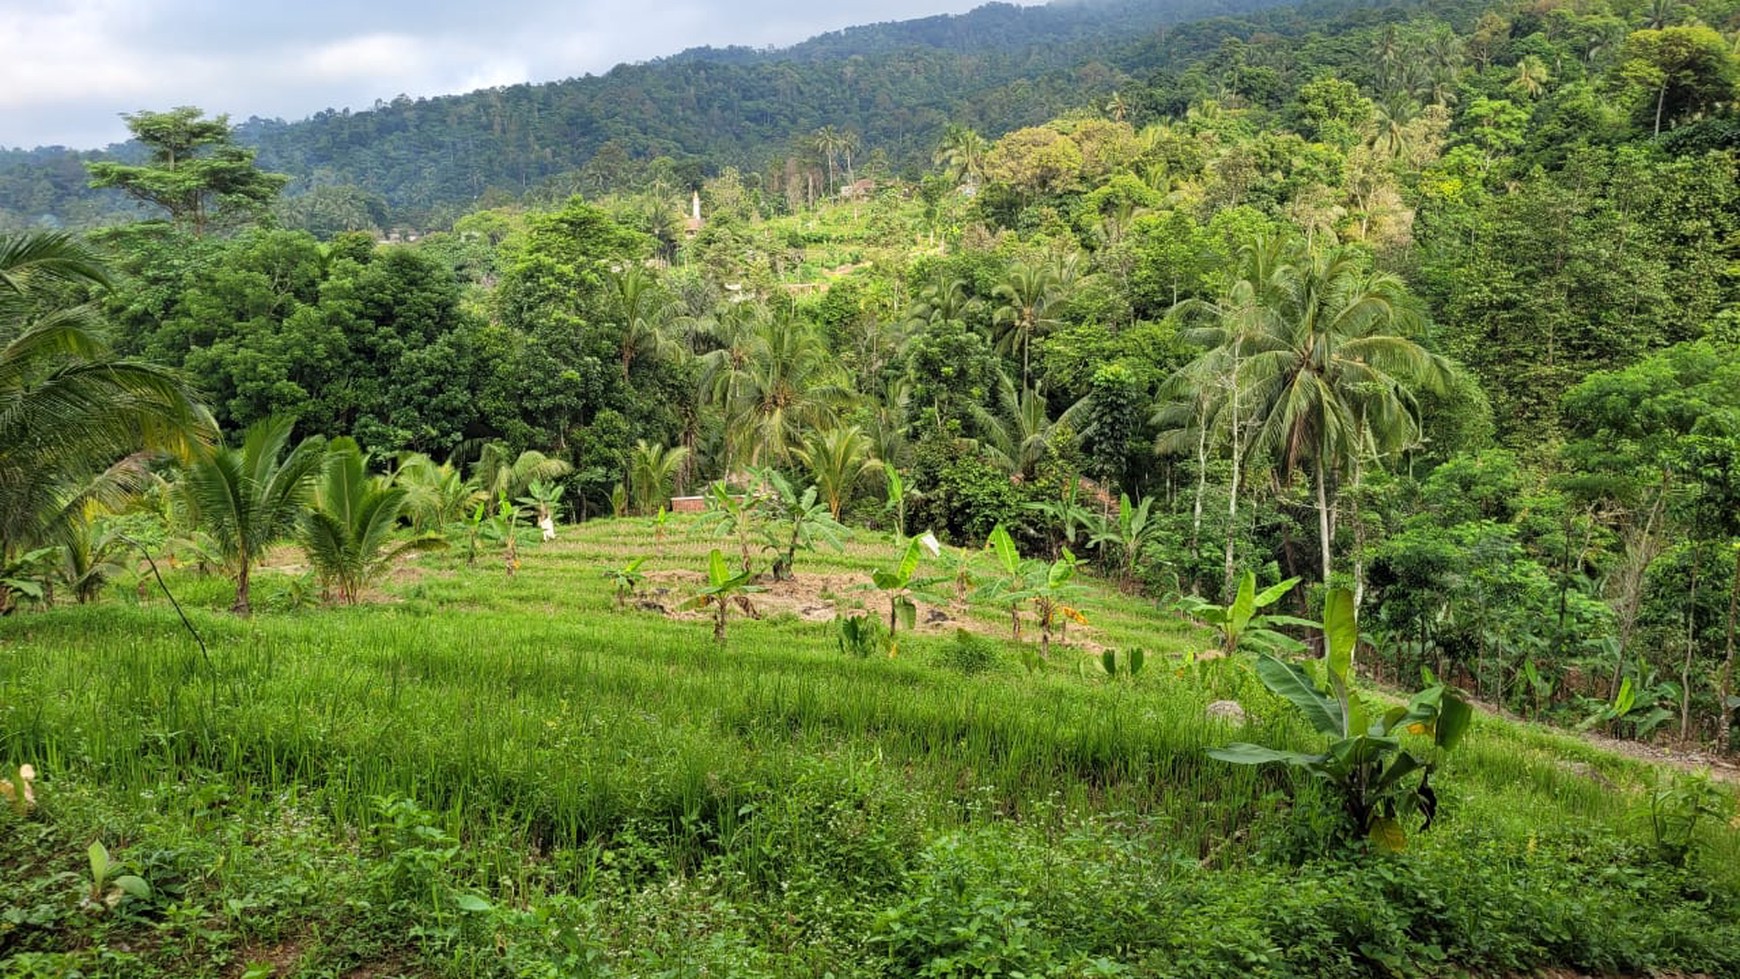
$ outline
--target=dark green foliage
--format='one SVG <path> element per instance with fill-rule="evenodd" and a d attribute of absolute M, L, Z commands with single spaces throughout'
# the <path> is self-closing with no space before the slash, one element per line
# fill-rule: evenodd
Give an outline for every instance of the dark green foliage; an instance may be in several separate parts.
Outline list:
<path fill-rule="evenodd" d="M 911 479 L 921 488 L 908 505 L 907 524 L 913 527 L 930 527 L 957 544 L 969 544 L 984 540 L 996 525 L 1017 526 L 1023 522 L 1023 495 L 1005 472 L 961 444 L 960 440 L 932 435 L 915 446 Z"/>

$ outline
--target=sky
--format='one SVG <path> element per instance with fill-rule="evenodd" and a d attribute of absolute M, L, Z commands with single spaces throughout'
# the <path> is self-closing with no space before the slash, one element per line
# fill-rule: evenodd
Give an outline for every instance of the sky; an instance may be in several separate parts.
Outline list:
<path fill-rule="evenodd" d="M 251 3 L 246 0 L 0 0 L 0 147 L 55 145 L 94 149 L 127 137 L 120 113 L 193 105 L 239 122 L 253 115 L 298 120 L 326 108 L 364 109 L 398 95 L 431 96 L 528 81 L 547 81 L 605 71 L 618 63 L 643 61 L 700 45 L 788 45 L 822 32 L 859 24 L 963 12 L 985 0 L 836 0 L 827 4 L 801 4 L 783 0 L 310 0 Z"/>

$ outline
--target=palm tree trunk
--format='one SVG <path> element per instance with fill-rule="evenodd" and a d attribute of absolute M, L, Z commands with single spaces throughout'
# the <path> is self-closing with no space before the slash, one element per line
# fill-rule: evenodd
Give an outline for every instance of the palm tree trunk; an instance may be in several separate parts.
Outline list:
<path fill-rule="evenodd" d="M 1191 549 L 1193 557 L 1200 558 L 1200 535 L 1203 516 L 1203 503 L 1206 486 L 1207 425 L 1199 418 L 1199 440 L 1197 456 L 1198 468 L 1198 477 L 1194 500 Z"/>
<path fill-rule="evenodd" d="M 1238 386 L 1235 361 L 1233 380 L 1231 426 L 1232 445 L 1231 460 L 1232 466 L 1228 505 L 1228 520 L 1225 543 L 1223 591 L 1221 597 L 1223 601 L 1230 601 L 1234 592 L 1235 569 L 1234 565 L 1237 522 L 1237 503 L 1240 485 L 1242 447 L 1239 440 L 1239 419 Z"/>
<path fill-rule="evenodd" d="M 1326 475 L 1321 453 L 1319 453 L 1315 463 L 1316 490 L 1320 535 L 1322 571 L 1322 580 L 1326 586 L 1330 582 L 1331 564 L 1332 534 L 1330 523 L 1326 484 Z"/>
<path fill-rule="evenodd" d="M 251 614 L 250 595 L 251 556 L 244 554 L 237 580 L 237 590 L 235 600 L 230 610 L 234 614 L 246 616 Z"/>

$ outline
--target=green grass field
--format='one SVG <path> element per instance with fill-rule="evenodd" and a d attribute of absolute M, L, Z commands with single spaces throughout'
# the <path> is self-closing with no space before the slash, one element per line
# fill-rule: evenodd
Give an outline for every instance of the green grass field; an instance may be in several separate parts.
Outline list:
<path fill-rule="evenodd" d="M 1740 832 L 1719 815 L 1702 820 L 1686 867 L 1661 857 L 1648 802 L 1674 775 L 1539 728 L 1484 717 L 1436 776 L 1440 822 L 1394 857 L 1337 850 L 1321 790 L 1285 771 L 1225 766 L 1203 752 L 1233 739 L 1312 748 L 1306 728 L 1237 661 L 1184 664 L 1210 637 L 1150 602 L 1098 583 L 1083 604 L 1088 618 L 1035 674 L 1024 668 L 998 609 L 957 610 L 902 642 L 898 658 L 845 656 L 837 647 L 833 603 L 877 600 L 852 586 L 895 555 L 888 540 L 862 531 L 844 554 L 800 554 L 797 587 L 761 595 L 762 619 L 734 618 L 722 649 L 699 614 L 617 609 L 602 570 L 649 553 L 651 600 L 674 606 L 698 582 L 710 542 L 679 524 L 658 544 L 650 521 L 596 521 L 526 549 L 512 579 L 493 552 L 466 568 L 462 547 L 416 559 L 369 606 L 289 608 L 290 576 L 262 574 L 251 621 L 228 616 L 229 585 L 181 570 L 169 579 L 210 648 L 204 656 L 161 596 L 120 589 L 103 604 L 0 618 L 0 765 L 36 767 L 38 805 L 28 814 L 0 808 L 0 976 L 1192 976 L 1521 975 L 1546 966 L 1613 974 L 1736 974 L 1740 967 Z M 124 897 L 93 878 L 86 851 L 94 840 L 152 888 L 149 897 Z M 1141 645 L 1150 656 L 1140 676 L 1107 680 L 1097 653 Z M 1247 727 L 1205 717 L 1206 704 L 1229 697 L 1247 706 Z"/>

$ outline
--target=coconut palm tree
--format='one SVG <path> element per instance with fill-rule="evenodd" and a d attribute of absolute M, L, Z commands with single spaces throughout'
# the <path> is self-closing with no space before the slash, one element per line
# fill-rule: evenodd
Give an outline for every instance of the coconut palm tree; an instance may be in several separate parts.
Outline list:
<path fill-rule="evenodd" d="M 464 478 L 458 467 L 450 462 L 438 464 L 422 453 L 404 453 L 393 476 L 393 484 L 407 493 L 401 510 L 408 518 L 415 533 L 441 529 L 462 521 L 475 504 L 482 500 L 483 494 L 476 481 Z"/>
<path fill-rule="evenodd" d="M 973 129 L 953 123 L 945 132 L 934 154 L 933 161 L 936 165 L 943 166 L 949 175 L 958 183 L 981 183 L 984 172 L 984 163 L 990 147 L 990 143 Z"/>
<path fill-rule="evenodd" d="M 1030 364 L 1031 342 L 1042 329 L 1053 325 L 1053 321 L 1047 318 L 1047 310 L 1057 297 L 1059 283 L 1056 272 L 1045 266 L 1019 262 L 1010 269 L 1006 279 L 994 289 L 994 296 L 1003 302 L 994 313 L 994 324 L 998 326 L 997 351 L 1018 357 L 1022 366 L 1021 385 L 1023 390 L 1029 388 L 1031 376 Z"/>
<path fill-rule="evenodd" d="M 991 461 L 1006 471 L 1027 480 L 1033 479 L 1050 448 L 1051 437 L 1059 425 L 1077 426 L 1089 405 L 1086 398 L 1071 406 L 1054 419 L 1050 415 L 1048 403 L 1042 392 L 1031 388 L 1017 392 L 1007 375 L 1000 375 L 995 395 L 997 410 L 991 411 L 979 405 L 972 405 L 971 409 L 979 436 L 975 443 Z"/>
<path fill-rule="evenodd" d="M 977 301 L 968 295 L 966 280 L 941 274 L 922 288 L 914 302 L 907 308 L 906 316 L 909 327 L 917 328 L 943 322 L 963 321 L 974 311 Z"/>
<path fill-rule="evenodd" d="M 643 515 L 650 515 L 664 504 L 671 491 L 674 479 L 690 451 L 684 446 L 669 447 L 652 444 L 642 438 L 631 450 L 628 479 L 630 493 L 635 509 Z"/>
<path fill-rule="evenodd" d="M 828 192 L 830 196 L 834 191 L 836 181 L 835 164 L 844 144 L 844 134 L 833 125 L 825 125 L 814 131 L 811 136 L 811 145 L 823 159 L 826 167 Z"/>
<path fill-rule="evenodd" d="M 794 450 L 793 455 L 807 467 L 833 518 L 838 519 L 844 505 L 861 479 L 868 473 L 880 470 L 881 462 L 875 456 L 873 444 L 857 425 L 810 431 L 805 437 L 803 448 Z"/>
<path fill-rule="evenodd" d="M 769 317 L 758 325 L 732 401 L 726 405 L 728 460 L 755 465 L 789 462 L 804 429 L 832 423 L 838 403 L 851 396 L 840 377 L 838 362 L 816 331 L 787 311 Z"/>
<path fill-rule="evenodd" d="M 1332 482 L 1352 467 L 1364 445 L 1395 446 L 1411 443 L 1419 428 L 1408 392 L 1417 387 L 1443 391 L 1450 377 L 1446 364 L 1411 339 L 1423 324 L 1423 315 L 1399 276 L 1370 271 L 1361 252 L 1343 247 L 1309 254 L 1295 245 L 1267 283 L 1254 328 L 1237 336 L 1240 385 L 1249 391 L 1255 424 L 1250 445 L 1253 452 L 1269 454 L 1279 462 L 1281 479 L 1308 465 L 1315 486 L 1323 580 L 1328 582 L 1332 568 Z"/>
<path fill-rule="evenodd" d="M 499 443 L 488 443 L 483 446 L 478 460 L 473 466 L 473 478 L 490 501 L 523 496 L 533 481 L 548 481 L 557 479 L 568 474 L 572 468 L 570 464 L 561 459 L 548 456 L 536 450 L 526 450 L 513 457 L 506 446 Z"/>
<path fill-rule="evenodd" d="M 1411 98 L 1401 95 L 1395 95 L 1379 101 L 1374 109 L 1373 118 L 1375 125 L 1370 142 L 1372 148 L 1392 159 L 1399 157 L 1408 146 L 1409 138 L 1408 126 L 1419 116 L 1419 105 Z"/>
<path fill-rule="evenodd" d="M 631 262 L 625 267 L 605 271 L 605 277 L 610 296 L 622 330 L 619 352 L 620 368 L 623 379 L 627 381 L 632 363 L 638 356 L 647 355 L 656 358 L 673 358 L 683 355 L 683 344 L 671 336 L 672 304 L 652 275 L 639 264 Z"/>
<path fill-rule="evenodd" d="M 1515 76 L 1508 89 L 1530 99 L 1538 98 L 1544 93 L 1546 85 L 1551 81 L 1551 73 L 1542 59 L 1535 55 L 1527 55 L 1517 63 Z"/>
<path fill-rule="evenodd" d="M 326 444 L 321 436 L 311 436 L 285 454 L 295 420 L 275 415 L 254 424 L 243 433 L 240 445 L 216 447 L 198 455 L 185 469 L 181 485 L 195 525 L 210 536 L 216 556 L 238 587 L 231 611 L 245 616 L 251 612 L 250 587 L 252 568 L 268 548 L 291 535 L 309 498 L 312 482 L 324 464 Z"/>
<path fill-rule="evenodd" d="M 95 314 L 89 306 L 60 304 L 54 297 L 75 288 L 100 287 L 108 282 L 106 269 L 90 250 L 66 235 L 49 233 L 0 237 L 0 579 L 28 552 L 69 542 L 91 501 L 117 504 L 148 482 L 143 453 L 158 451 L 186 453 L 211 433 L 209 420 L 176 374 L 151 365 L 114 358 L 97 334 Z M 0 611 L 10 606 L 9 588 L 0 587 Z"/>
<path fill-rule="evenodd" d="M 1287 257 L 1286 243 L 1281 239 L 1259 238 L 1240 246 L 1235 276 L 1216 300 L 1187 299 L 1175 306 L 1174 312 L 1199 325 L 1185 330 L 1182 337 L 1205 352 L 1174 375 L 1160 388 L 1161 402 L 1154 419 L 1161 432 L 1156 448 L 1175 451 L 1184 440 L 1194 436 L 1199 459 L 1197 520 L 1200 527 L 1200 501 L 1205 487 L 1207 441 L 1215 431 L 1225 432 L 1231 464 L 1224 557 L 1224 594 L 1230 599 L 1234 580 L 1236 532 L 1239 497 L 1251 433 L 1251 403 L 1241 371 L 1247 338 L 1263 330 L 1279 300 L 1274 291 L 1278 272 Z"/>
<path fill-rule="evenodd" d="M 422 535 L 394 542 L 393 532 L 408 495 L 403 488 L 387 486 L 367 474 L 367 458 L 352 439 L 342 436 L 327 445 L 323 472 L 315 483 L 314 506 L 301 514 L 299 539 L 324 587 L 345 604 L 356 604 L 363 590 L 388 573 L 399 558 L 408 553 L 445 547 L 445 541 L 436 535 Z"/>

